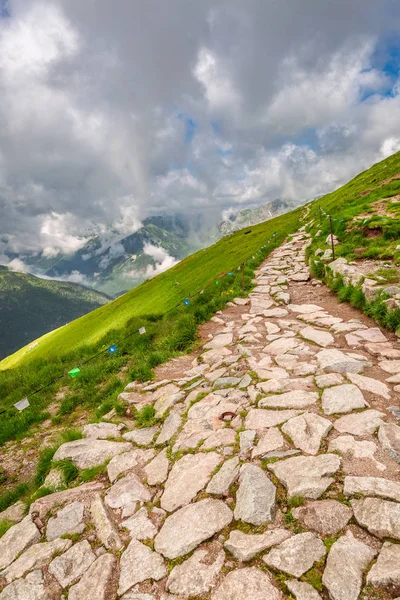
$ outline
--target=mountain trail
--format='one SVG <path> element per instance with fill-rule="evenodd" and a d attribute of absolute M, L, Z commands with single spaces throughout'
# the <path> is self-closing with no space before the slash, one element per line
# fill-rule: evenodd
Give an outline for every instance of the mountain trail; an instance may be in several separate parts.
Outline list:
<path fill-rule="evenodd" d="M 370 319 L 346 304 L 339 304 L 332 292 L 318 281 L 311 279 L 304 255 L 309 239 L 303 228 L 272 253 L 256 272 L 256 286 L 248 299 L 237 299 L 200 328 L 201 349 L 156 368 L 156 381 L 146 384 L 130 383 L 120 398 L 139 410 L 149 404 L 155 407 L 157 420 L 152 427 L 131 430 L 111 420 L 83 427 L 84 438 L 61 445 L 53 460 L 70 460 L 81 470 L 107 463 L 107 477 L 39 498 L 31 506 L 28 516 L 7 514 L 18 522 L 0 538 L 0 600 L 90 600 L 180 600 L 194 598 L 205 600 L 277 600 L 290 597 L 299 600 L 355 600 L 359 598 L 388 600 L 400 595 L 400 427 L 396 424 L 400 416 L 400 343 L 394 334 L 381 331 Z M 54 481 L 59 474 L 54 468 L 48 477 Z"/>

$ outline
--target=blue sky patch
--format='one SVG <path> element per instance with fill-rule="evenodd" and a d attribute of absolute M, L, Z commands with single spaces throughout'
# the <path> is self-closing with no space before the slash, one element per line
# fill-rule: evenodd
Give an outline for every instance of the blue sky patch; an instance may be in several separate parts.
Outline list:
<path fill-rule="evenodd" d="M 0 0 L 0 19 L 5 19 L 10 17 L 10 9 L 8 0 Z"/>
<path fill-rule="evenodd" d="M 177 118 L 184 122 L 185 128 L 185 143 L 190 144 L 193 140 L 195 136 L 198 125 L 193 119 L 186 115 L 182 113 L 178 113 Z"/>

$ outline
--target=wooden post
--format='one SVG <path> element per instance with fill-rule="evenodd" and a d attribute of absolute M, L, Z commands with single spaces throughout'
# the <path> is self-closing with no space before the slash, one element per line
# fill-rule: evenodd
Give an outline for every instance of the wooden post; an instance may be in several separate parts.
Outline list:
<path fill-rule="evenodd" d="M 242 294 L 244 297 L 245 289 L 245 283 L 244 272 L 245 264 L 243 261 L 242 266 Z"/>
<path fill-rule="evenodd" d="M 320 222 L 320 226 L 322 226 L 322 214 L 321 207 L 319 204 L 319 212 Z"/>
<path fill-rule="evenodd" d="M 332 219 L 331 215 L 329 215 L 330 227 L 331 242 L 332 250 L 332 257 L 334 261 L 335 259 L 335 252 L 334 245 L 333 230 Z"/>

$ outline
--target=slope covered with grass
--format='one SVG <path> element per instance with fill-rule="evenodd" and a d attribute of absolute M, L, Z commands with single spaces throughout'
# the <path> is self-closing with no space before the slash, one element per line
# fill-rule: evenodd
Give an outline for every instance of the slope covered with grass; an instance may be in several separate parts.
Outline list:
<path fill-rule="evenodd" d="M 78 284 L 39 278 L 29 274 L 11 271 L 5 267 L 0 266 L 0 359 L 5 357 L 34 339 L 107 303 L 111 299 L 102 293 L 86 288 Z"/>

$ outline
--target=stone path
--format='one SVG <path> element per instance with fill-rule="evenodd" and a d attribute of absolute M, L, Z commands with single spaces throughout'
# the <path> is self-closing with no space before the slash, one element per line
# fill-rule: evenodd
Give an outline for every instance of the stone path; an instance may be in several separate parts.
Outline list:
<path fill-rule="evenodd" d="M 319 303 L 324 288 L 311 279 L 305 261 L 306 234 L 302 230 L 277 251 L 258 269 L 255 289 L 248 300 L 239 299 L 215 316 L 205 330 L 210 332 L 201 352 L 176 376 L 147 385 L 130 384 L 120 398 L 138 408 L 153 403 L 162 423 L 152 428 L 129 431 L 114 423 L 86 425 L 85 438 L 62 445 L 55 458 L 70 458 L 80 470 L 107 462 L 108 481 L 100 480 L 43 497 L 32 504 L 26 518 L 18 507 L 9 512 L 17 522 L 0 540 L 0 600 L 114 600 L 181 600 L 191 598 L 206 600 L 318 600 L 390 599 L 400 595 L 400 430 L 399 425 L 400 346 L 394 338 L 370 325 L 366 318 L 330 299 Z M 180 360 L 171 363 L 171 369 L 179 370 Z"/>

